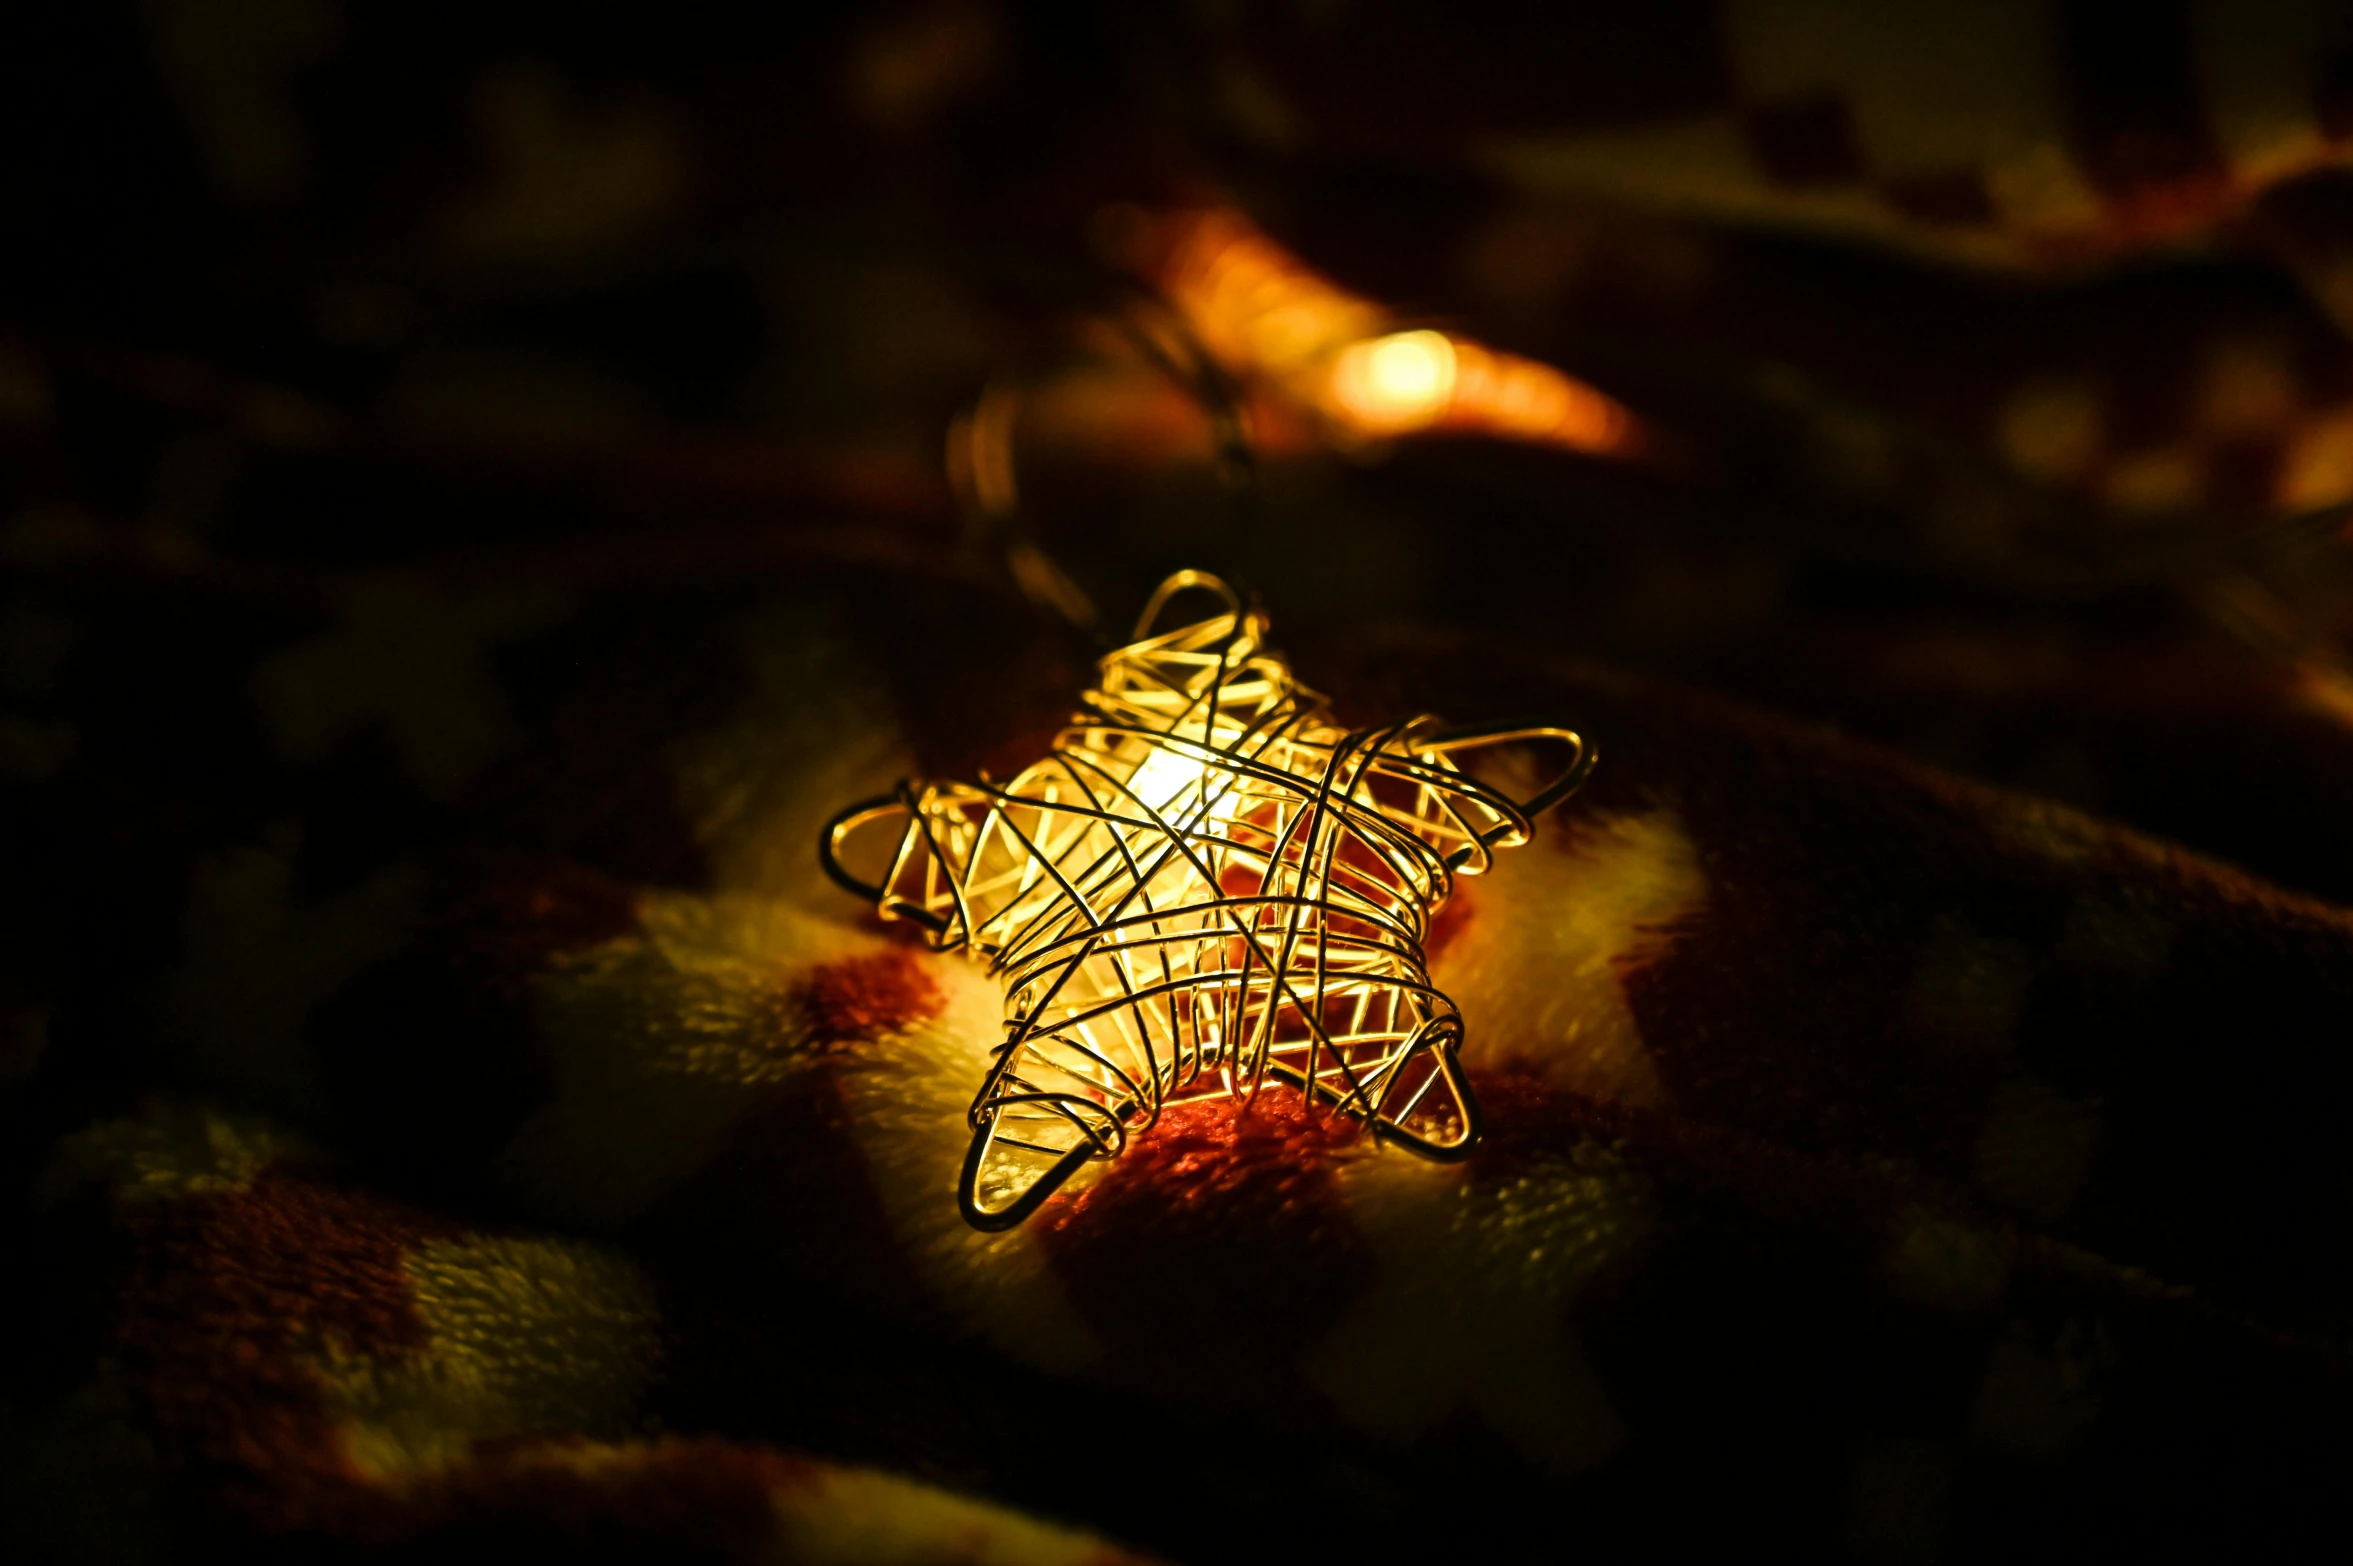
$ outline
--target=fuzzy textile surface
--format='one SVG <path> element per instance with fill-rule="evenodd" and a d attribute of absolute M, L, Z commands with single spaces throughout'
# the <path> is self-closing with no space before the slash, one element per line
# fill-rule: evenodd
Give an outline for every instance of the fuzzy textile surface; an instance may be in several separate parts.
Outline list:
<path fill-rule="evenodd" d="M 850 1561 L 1379 1558 L 1581 1536 L 1611 1548 L 1758 1545 L 1898 1554 L 1956 1518 L 2049 1541 L 2307 1539 L 2336 1508 L 2345 1423 L 2353 916 L 2076 813 L 1698 695 L 1456 638 L 1365 642 L 1320 670 L 1346 711 L 1560 712 L 1598 739 L 1606 759 L 1587 789 L 1443 913 L 1432 974 L 1461 1004 L 1488 1136 L 1467 1164 L 1419 1162 L 1285 1096 L 1173 1111 L 1125 1157 L 1008 1234 L 968 1230 L 952 1199 L 968 1104 L 1002 1007 L 985 973 L 895 935 L 818 875 L 811 845 L 830 810 L 907 772 L 971 767 L 1050 727 L 1085 663 L 1009 603 L 950 578 L 814 569 L 784 589 L 642 584 L 492 604 L 411 584 L 276 626 L 252 602 L 180 603 L 171 635 L 190 651 L 139 711 L 83 741 L 143 795 L 40 801 L 53 840 L 144 867 L 148 906 L 107 905 L 129 979 L 83 1002 L 139 1041 L 76 1089 L 93 1112 L 47 1153 L 31 1228 L 69 1344 L 48 1363 L 53 1418 L 15 1463 L 54 1528 L 90 1512 L 127 1544 L 185 1531 L 262 1548 L 399 1558 L 555 1544 L 698 1558 Z M 254 826 L 244 848 L 170 857 L 231 814 Z M 930 636 L 992 651 L 942 669 L 920 655 Z M 153 603 L 90 601 L 132 640 Z M 366 735 L 332 769 L 298 765 L 336 734 Z"/>

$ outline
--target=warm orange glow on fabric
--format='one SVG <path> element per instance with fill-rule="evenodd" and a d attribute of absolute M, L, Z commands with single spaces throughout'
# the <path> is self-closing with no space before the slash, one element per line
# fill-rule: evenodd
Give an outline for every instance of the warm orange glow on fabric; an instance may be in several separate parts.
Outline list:
<path fill-rule="evenodd" d="M 1627 456 L 1639 447 L 1638 423 L 1624 405 L 1548 364 L 1493 349 L 1460 335 L 1428 329 L 1400 330 L 1385 309 L 1328 281 L 1232 211 L 1215 209 L 1170 217 L 1157 226 L 1158 243 L 1141 247 L 1134 259 L 1183 310 L 1208 350 L 1230 369 L 1268 381 L 1345 433 L 1359 439 L 1385 439 L 1429 430 L 1473 434 L 1608 456 Z"/>
<path fill-rule="evenodd" d="M 959 1199 L 968 1222 L 992 1231 L 1018 1223 L 1087 1161 L 1114 1157 L 1169 1104 L 1229 1096 L 1247 1103 L 1270 1078 L 1366 1121 L 1380 1139 L 1438 1159 L 1465 1155 L 1479 1138 L 1478 1108 L 1458 1063 L 1464 1024 L 1452 1001 L 1430 984 L 1422 944 L 1457 875 L 1487 870 L 1496 850 L 1528 842 L 1535 817 L 1578 786 L 1593 758 L 1575 732 L 1544 724 L 1448 730 L 1428 715 L 1372 729 L 1345 730 L 1266 644 L 1267 620 L 1217 577 L 1183 571 L 1154 593 L 1129 644 L 1110 653 L 1047 757 L 1007 782 L 904 783 L 894 796 L 853 805 L 830 822 L 820 847 L 828 873 L 892 918 L 917 923 L 935 948 L 968 950 L 1004 979 L 1006 1035 L 973 1104 Z M 1481 748 L 1535 741 L 1565 746 L 1570 759 L 1554 782 L 1519 802 L 1461 771 L 1457 759 Z M 898 821 L 898 847 L 876 884 L 846 870 L 841 849 L 864 826 Z M 1215 598 L 1217 611 L 1164 630 L 1158 623 L 1179 596 Z"/>

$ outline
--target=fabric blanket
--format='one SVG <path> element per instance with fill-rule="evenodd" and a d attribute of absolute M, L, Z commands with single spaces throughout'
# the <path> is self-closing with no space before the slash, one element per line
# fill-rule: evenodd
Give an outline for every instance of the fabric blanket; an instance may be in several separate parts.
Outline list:
<path fill-rule="evenodd" d="M 531 1542 L 809 1560 L 1265 1559 L 1761 1546 L 1900 1557 L 2036 1537 L 2052 1550 L 2310 1543 L 2333 1526 L 2346 1390 L 2346 1006 L 2353 997 L 2353 916 L 2115 827 L 1704 696 L 1466 637 L 1294 648 L 1348 711 L 1567 716 L 1603 750 L 1590 786 L 1444 911 L 1432 974 L 1461 1004 L 1487 1138 L 1464 1165 L 1417 1161 L 1287 1097 L 1175 1109 L 1127 1155 L 1008 1234 L 971 1231 L 953 1201 L 969 1106 L 1003 1003 L 978 965 L 913 945 L 816 873 L 823 818 L 905 773 L 954 774 L 1053 724 L 1085 660 L 1016 606 L 960 578 L 808 563 L 771 586 L 382 583 L 329 605 L 189 600 L 92 586 L 85 689 L 139 682 L 139 706 L 95 709 L 72 770 L 32 798 L 24 840 L 53 943 L 114 948 L 48 1016 L 18 1014 L 18 1116 L 65 1132 L 41 1154 L 30 1230 L 53 1335 L 15 1471 L 21 1514 L 132 1545 L 504 1552 Z"/>

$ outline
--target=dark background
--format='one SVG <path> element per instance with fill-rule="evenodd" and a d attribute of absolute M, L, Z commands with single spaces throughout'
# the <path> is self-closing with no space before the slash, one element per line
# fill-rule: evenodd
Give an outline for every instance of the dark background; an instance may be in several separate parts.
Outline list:
<path fill-rule="evenodd" d="M 2336 551 L 2263 540 L 2255 491 L 2149 527 L 2021 480 L 1989 450 L 1990 401 L 2040 366 L 2088 364 L 2121 388 L 2122 420 L 2160 426 L 2206 336 L 2247 322 L 2300 343 L 2315 386 L 2346 380 L 2340 334 L 2277 260 L 2235 240 L 2037 277 L 1947 267 L 1824 239 L 1724 232 L 1600 209 L 1557 216 L 1589 260 L 1576 287 L 1497 292 L 1465 282 L 1457 253 L 1512 203 L 1467 174 L 1456 147 L 1465 114 L 1578 124 L 1638 89 L 1672 93 L 1705 15 L 1571 16 L 1536 36 L 1510 8 L 1455 8 L 1401 57 L 1394 27 L 1290 72 L 1327 135 L 1279 158 L 1232 136 L 1216 114 L 1221 56 L 1181 14 L 1040 3 L 774 8 L 438 7 L 291 0 L 12 7 L 0 38 L 6 186 L 0 193 L 0 433 L 15 600 L 91 576 L 295 591 L 341 572 L 617 571 L 734 562 L 755 573 L 800 550 L 1002 567 L 948 483 L 942 437 L 991 376 L 1037 385 L 1105 360 L 1130 382 L 1153 373 L 1089 332 L 1132 290 L 1099 243 L 1107 209 L 1235 194 L 1318 265 L 1418 322 L 1446 323 L 1558 362 L 1629 401 L 1665 438 L 1648 460 L 1608 461 L 1445 438 L 1352 454 L 1295 446 L 1262 462 L 1262 495 L 1238 505 L 1213 473 L 1205 419 L 1195 460 L 1036 431 L 1022 451 L 1026 530 L 1118 620 L 1165 569 L 1204 564 L 1256 584 L 1300 636 L 1387 620 L 1479 625 L 1713 685 L 2152 828 L 2315 891 L 2353 888 L 2333 796 L 2348 766 L 2337 726 L 2280 697 L 2294 655 L 2337 634 Z M 2294 586 L 2296 624 L 2256 650 L 2199 596 L 2248 560 Z M 1499 79 L 1555 56 L 1584 62 L 1553 96 Z M 38 684 L 40 613 L 14 634 Z M 2127 86 L 2146 65 L 2111 43 Z"/>

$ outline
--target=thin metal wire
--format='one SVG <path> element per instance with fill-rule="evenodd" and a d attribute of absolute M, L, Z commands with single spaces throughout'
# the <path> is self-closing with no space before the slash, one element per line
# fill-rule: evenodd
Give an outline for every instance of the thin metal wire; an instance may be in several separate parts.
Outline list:
<path fill-rule="evenodd" d="M 1110 641 L 1089 593 L 1039 542 L 1024 521 L 1017 456 L 1017 436 L 1028 373 L 1018 359 L 998 368 L 975 399 L 948 427 L 945 462 L 950 482 L 965 512 L 965 547 L 976 555 L 997 557 L 1024 597 L 1105 645 Z M 1097 277 L 1090 292 L 1101 295 L 1099 316 L 1143 361 L 1191 399 L 1208 425 L 1219 483 L 1242 524 L 1255 527 L 1265 520 L 1260 460 L 1243 396 L 1174 302 L 1142 279 L 1116 272 Z"/>
<path fill-rule="evenodd" d="M 1267 620 L 1218 577 L 1186 570 L 1160 584 L 1129 642 L 1101 659 L 1097 681 L 1046 757 L 1011 780 L 917 784 L 843 810 L 822 835 L 821 860 L 837 882 L 924 930 L 933 946 L 983 956 L 1006 985 L 1006 1031 L 969 1113 L 973 1136 L 958 1191 L 966 1220 L 989 1231 L 1017 1224 L 1088 1159 L 1114 1157 L 1169 1104 L 1219 1096 L 1252 1100 L 1270 1077 L 1368 1121 L 1378 1137 L 1436 1159 L 1467 1155 L 1479 1137 L 1478 1107 L 1458 1062 L 1464 1024 L 1453 1002 L 1430 983 L 1424 949 L 1430 918 L 1460 875 L 1487 870 L 1496 850 L 1528 842 L 1535 818 L 1583 782 L 1594 754 L 1573 731 L 1540 723 L 1448 731 L 1429 715 L 1363 731 L 1342 729 L 1265 641 Z M 1522 803 L 1462 772 L 1456 758 L 1483 747 L 1531 741 L 1565 744 L 1571 759 L 1551 784 Z M 841 845 L 870 823 L 901 818 L 899 846 L 880 884 L 866 884 L 842 866 Z M 1214 594 L 1221 610 L 1162 631 L 1156 624 L 1175 597 Z"/>

